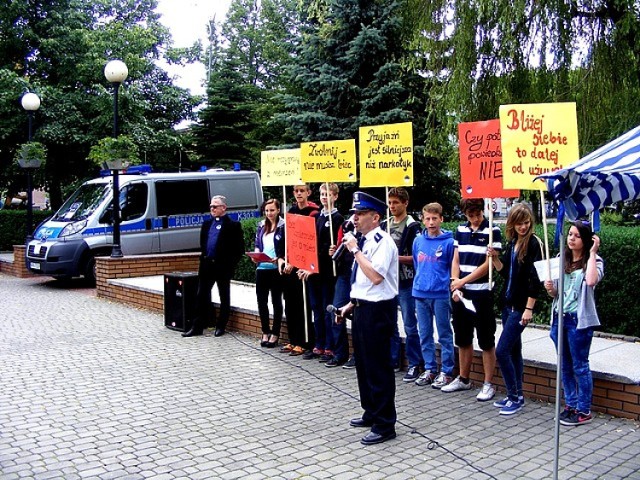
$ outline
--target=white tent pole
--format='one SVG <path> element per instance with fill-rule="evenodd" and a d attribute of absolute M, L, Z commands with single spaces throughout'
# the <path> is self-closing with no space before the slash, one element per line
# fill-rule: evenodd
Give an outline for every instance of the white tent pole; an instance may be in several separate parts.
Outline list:
<path fill-rule="evenodd" d="M 544 194 L 544 188 L 541 186 L 539 191 L 540 195 L 541 208 L 543 229 L 544 235 L 545 257 L 547 269 L 547 280 L 551 280 L 551 269 L 549 249 L 548 236 L 548 232 L 546 212 L 546 206 Z"/>
<path fill-rule="evenodd" d="M 565 250 L 564 235 L 561 230 L 559 237 L 560 248 L 559 263 L 559 274 L 557 294 L 558 301 L 557 306 L 558 315 L 557 322 L 558 329 L 557 364 L 556 380 L 555 417 L 554 448 L 554 466 L 553 470 L 554 474 L 553 479 L 558 480 L 559 458 L 560 425 L 559 420 L 561 401 L 561 386 L 562 382 L 561 377 L 563 349 L 563 322 L 564 282 L 564 264 Z"/>

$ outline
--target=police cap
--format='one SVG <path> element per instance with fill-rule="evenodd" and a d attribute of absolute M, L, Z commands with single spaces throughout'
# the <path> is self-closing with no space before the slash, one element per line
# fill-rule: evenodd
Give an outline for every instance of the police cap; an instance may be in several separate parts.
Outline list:
<path fill-rule="evenodd" d="M 373 210 L 377 212 L 382 216 L 384 216 L 386 212 L 387 207 L 386 203 L 366 193 L 360 191 L 356 191 L 353 195 L 353 204 L 350 212 Z"/>

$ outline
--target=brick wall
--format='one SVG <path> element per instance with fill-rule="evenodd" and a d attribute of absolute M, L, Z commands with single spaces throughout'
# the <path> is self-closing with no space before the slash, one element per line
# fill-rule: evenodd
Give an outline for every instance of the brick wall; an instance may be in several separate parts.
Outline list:
<path fill-rule="evenodd" d="M 26 269 L 26 249 L 25 245 L 13 245 L 13 262 L 8 262 L 0 261 L 0 272 L 17 277 L 22 278 L 34 277 L 38 274 L 33 274 Z"/>
<path fill-rule="evenodd" d="M 127 278 L 160 275 L 165 273 L 178 272 L 197 271 L 199 253 L 177 253 L 175 254 L 141 255 L 137 256 L 127 256 L 119 258 L 101 257 L 96 257 L 96 295 L 100 297 L 133 304 L 142 308 L 149 308 L 155 311 L 163 311 L 163 301 L 158 302 L 143 298 L 138 299 L 139 293 L 133 293 L 128 289 L 108 284 L 108 279 Z"/>
<path fill-rule="evenodd" d="M 594 387 L 592 405 L 594 411 L 615 416 L 640 420 L 640 385 L 628 384 L 599 377 L 595 374 L 593 380 Z M 528 365 L 525 359 L 523 388 L 526 397 L 551 403 L 555 403 L 556 389 L 556 371 L 543 367 Z M 473 360 L 471 378 L 477 385 L 481 385 L 483 381 L 482 352 L 475 351 Z M 503 394 L 506 390 L 498 367 L 492 381 Z"/>

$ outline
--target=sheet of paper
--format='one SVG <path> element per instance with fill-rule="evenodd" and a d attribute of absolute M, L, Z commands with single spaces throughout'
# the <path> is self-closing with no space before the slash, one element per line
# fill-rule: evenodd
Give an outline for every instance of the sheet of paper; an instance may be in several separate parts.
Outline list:
<path fill-rule="evenodd" d="M 549 275 L 548 274 L 547 260 L 541 260 L 534 263 L 538 276 L 541 282 L 547 281 Z M 559 257 L 556 257 L 549 260 L 550 264 L 551 280 L 557 280 L 559 277 Z"/>
<path fill-rule="evenodd" d="M 468 299 L 464 298 L 464 297 L 461 291 L 457 290 L 455 290 L 452 295 L 458 297 L 459 299 L 467 309 L 475 313 L 476 311 L 475 307 L 472 301 Z"/>

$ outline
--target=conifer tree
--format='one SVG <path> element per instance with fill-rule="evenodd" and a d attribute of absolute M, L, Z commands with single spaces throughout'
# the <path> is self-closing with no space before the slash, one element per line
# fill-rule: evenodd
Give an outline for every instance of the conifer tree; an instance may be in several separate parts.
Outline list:
<path fill-rule="evenodd" d="M 449 177 L 446 165 L 447 155 L 424 156 L 425 143 L 431 132 L 432 127 L 426 114 L 425 103 L 431 80 L 420 76 L 409 67 L 409 60 L 412 54 L 406 47 L 405 20 L 401 13 L 404 2 L 393 0 L 337 0 L 330 2 L 311 0 L 304 2 L 306 16 L 303 21 L 302 40 L 295 63 L 287 74 L 294 91 L 283 96 L 285 112 L 277 116 L 286 133 L 288 142 L 357 138 L 359 126 L 412 122 L 414 129 L 414 177 L 413 202 L 416 206 L 435 199 L 448 206 L 454 201 L 453 183 Z"/>
<path fill-rule="evenodd" d="M 200 112 L 199 121 L 193 128 L 194 149 L 202 157 L 201 161 L 205 166 L 229 168 L 238 161 L 244 169 L 256 168 L 256 160 L 253 156 L 252 143 L 248 136 L 256 126 L 253 118 L 253 114 L 256 104 L 255 100 L 258 94 L 256 87 L 246 82 L 233 60 L 228 58 L 224 61 L 217 63 L 210 73 L 210 77 L 207 91 L 208 105 Z"/>

